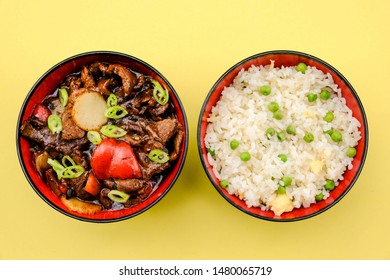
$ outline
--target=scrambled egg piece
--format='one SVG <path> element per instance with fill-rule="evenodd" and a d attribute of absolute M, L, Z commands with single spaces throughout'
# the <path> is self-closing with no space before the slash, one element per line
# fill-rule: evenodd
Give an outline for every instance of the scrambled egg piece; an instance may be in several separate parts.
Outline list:
<path fill-rule="evenodd" d="M 278 194 L 274 200 L 269 203 L 270 207 L 271 205 L 271 210 L 278 216 L 285 212 L 289 212 L 293 210 L 294 208 L 294 206 L 292 200 L 286 195 L 288 194 Z"/>
<path fill-rule="evenodd" d="M 309 109 L 307 110 L 302 114 L 306 117 L 309 118 L 314 118 L 315 116 L 314 112 L 310 109 Z"/>
<path fill-rule="evenodd" d="M 324 167 L 324 162 L 320 160 L 314 160 L 310 162 L 310 167 L 311 171 L 317 175 L 319 175 L 323 169 Z"/>

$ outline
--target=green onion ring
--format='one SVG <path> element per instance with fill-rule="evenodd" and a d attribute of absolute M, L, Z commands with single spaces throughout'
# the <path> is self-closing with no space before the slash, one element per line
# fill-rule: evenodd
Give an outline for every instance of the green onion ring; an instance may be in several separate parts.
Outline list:
<path fill-rule="evenodd" d="M 52 133 L 60 133 L 62 130 L 62 122 L 61 118 L 57 115 L 53 115 L 53 114 L 49 116 L 47 121 L 48 127 Z"/>
<path fill-rule="evenodd" d="M 66 155 L 62 158 L 62 162 L 61 160 L 63 166 L 66 167 L 71 166 L 75 166 L 76 164 L 72 158 L 68 155 Z M 67 165 L 67 161 L 71 164 L 69 165 L 68 163 Z"/>
<path fill-rule="evenodd" d="M 107 103 L 108 107 L 116 106 L 118 101 L 116 95 L 112 93 L 111 93 L 107 99 Z"/>
<path fill-rule="evenodd" d="M 50 158 L 47 161 L 47 162 L 51 167 L 52 165 L 53 170 L 56 172 L 58 179 L 61 179 L 61 175 L 64 168 L 57 160 L 54 160 Z"/>
<path fill-rule="evenodd" d="M 53 169 L 56 173 L 59 180 L 63 178 L 76 178 L 80 176 L 84 173 L 85 169 L 80 165 L 76 165 L 73 159 L 68 155 L 67 155 L 62 158 L 62 161 L 63 165 L 59 162 L 50 158 L 46 161 Z M 67 165 L 67 162 L 71 163 L 71 165 Z"/>
<path fill-rule="evenodd" d="M 68 166 L 63 169 L 61 173 L 61 177 L 64 178 L 72 178 L 70 179 L 76 178 L 80 176 L 84 173 L 85 169 L 80 165 L 74 165 L 72 166 Z"/>
<path fill-rule="evenodd" d="M 122 118 L 128 114 L 127 110 L 121 106 L 117 105 L 110 107 L 105 110 L 104 114 L 107 118 L 118 119 Z"/>
<path fill-rule="evenodd" d="M 109 198 L 113 201 L 120 203 L 125 203 L 130 197 L 130 195 L 118 190 L 111 190 L 108 194 L 108 198 Z"/>
<path fill-rule="evenodd" d="M 168 90 L 164 85 L 164 90 L 160 83 L 155 80 L 152 80 L 153 86 L 154 84 L 153 92 L 153 96 L 154 98 L 159 104 L 164 105 L 169 101 L 169 94 Z"/>
<path fill-rule="evenodd" d="M 126 135 L 127 132 L 123 129 L 117 126 L 113 125 L 106 125 L 101 128 L 100 132 L 104 135 L 111 138 L 118 138 L 123 136 Z"/>
<path fill-rule="evenodd" d="M 95 131 L 88 131 L 87 134 L 87 139 L 92 143 L 96 145 L 99 145 L 102 140 L 100 135 L 99 132 Z"/>
<path fill-rule="evenodd" d="M 60 102 L 64 108 L 67 105 L 68 101 L 68 94 L 66 89 L 64 88 L 60 88 L 59 91 L 59 98 Z"/>
<path fill-rule="evenodd" d="M 157 149 L 150 151 L 148 157 L 154 162 L 160 163 L 164 163 L 169 161 L 169 155 L 165 152 L 161 150 Z"/>

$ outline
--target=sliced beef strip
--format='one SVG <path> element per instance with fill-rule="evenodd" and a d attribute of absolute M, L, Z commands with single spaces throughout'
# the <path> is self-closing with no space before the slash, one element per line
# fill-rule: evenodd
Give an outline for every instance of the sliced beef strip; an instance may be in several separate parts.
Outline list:
<path fill-rule="evenodd" d="M 87 67 L 83 67 L 82 71 L 81 72 L 81 80 L 84 85 L 84 88 L 91 88 L 95 89 L 96 87 L 95 81 L 92 74 L 90 72 Z"/>
<path fill-rule="evenodd" d="M 151 123 L 143 127 L 150 137 L 151 137 L 156 140 L 161 141 L 161 140 L 158 134 L 156 125 L 153 123 Z"/>
<path fill-rule="evenodd" d="M 164 145 L 169 141 L 176 132 L 177 130 L 178 125 L 178 121 L 175 119 L 165 119 L 155 123 L 156 128 L 157 132 L 158 135 Z"/>
<path fill-rule="evenodd" d="M 135 133 L 131 135 L 129 133 L 119 139 L 131 145 L 129 146 L 136 147 L 141 147 L 143 145 L 143 141 L 140 135 L 135 134 Z"/>
<path fill-rule="evenodd" d="M 124 203 L 124 207 L 128 208 L 129 207 L 137 205 L 142 202 L 142 199 L 139 197 L 131 197 Z"/>
<path fill-rule="evenodd" d="M 147 183 L 143 180 L 139 179 L 115 179 L 114 182 L 117 190 L 130 194 L 139 190 L 143 188 L 146 184 Z"/>
<path fill-rule="evenodd" d="M 67 105 L 65 109 L 63 114 L 62 115 L 62 127 L 63 125 L 62 132 L 62 138 L 66 140 L 69 140 L 81 138 L 85 136 L 85 131 L 76 125 L 77 124 L 73 121 L 72 114 L 72 109 L 73 105 L 72 103 Z"/>
<path fill-rule="evenodd" d="M 137 81 L 136 77 L 130 70 L 123 66 L 118 64 L 111 64 L 105 69 L 104 69 L 107 74 L 112 74 L 113 73 L 117 75 L 121 78 L 125 97 L 127 97 L 131 92 Z"/>
<path fill-rule="evenodd" d="M 69 188 L 73 189 L 74 192 L 77 197 L 84 200 L 92 200 L 96 197 L 92 195 L 84 190 L 85 185 L 88 178 L 89 172 L 84 172 L 82 175 L 76 178 L 70 179 L 65 179 Z"/>
<path fill-rule="evenodd" d="M 22 136 L 38 144 L 43 147 L 48 151 L 53 150 L 67 155 L 71 154 L 74 150 L 79 149 L 89 142 L 85 137 L 83 138 L 71 140 L 63 140 L 59 134 L 54 134 L 50 131 L 48 127 L 45 126 L 40 129 L 35 128 L 32 124 L 34 121 L 34 117 L 31 117 L 21 124 L 20 132 Z"/>
<path fill-rule="evenodd" d="M 104 63 L 100 62 L 95 62 L 91 64 L 90 64 L 88 68 L 89 72 L 92 74 L 96 76 L 100 74 L 100 72 L 104 73 L 103 69 L 107 69 L 108 65 Z"/>
<path fill-rule="evenodd" d="M 143 176 L 143 179 L 147 181 L 151 179 L 153 175 L 158 174 L 162 172 L 170 167 L 170 163 L 169 162 L 163 163 L 157 163 L 150 160 L 147 153 L 142 152 L 138 152 L 138 157 L 142 172 Z"/>
<path fill-rule="evenodd" d="M 137 83 L 135 85 L 133 89 L 136 90 L 138 90 L 142 88 L 146 80 L 145 76 L 141 74 L 137 79 Z"/>
<path fill-rule="evenodd" d="M 108 199 L 108 194 L 111 190 L 107 188 L 104 188 L 100 191 L 99 196 L 99 201 L 103 206 L 106 209 L 110 209 L 112 206 L 113 202 L 109 197 Z"/>
<path fill-rule="evenodd" d="M 149 102 L 152 98 L 152 96 L 153 90 L 149 88 L 149 89 L 144 90 L 139 93 L 131 100 L 131 104 L 135 107 L 137 108 L 141 107 L 141 105 Z"/>
<path fill-rule="evenodd" d="M 87 157 L 87 155 L 78 149 L 75 149 L 70 155 L 70 156 L 74 161 L 77 165 L 80 165 L 86 169 L 86 170 L 89 169 L 89 165 Z"/>
<path fill-rule="evenodd" d="M 77 75 L 69 75 L 65 80 L 60 86 L 60 88 L 65 88 L 70 90 L 70 92 L 71 92 L 78 89 L 82 87 L 82 82 L 79 76 Z"/>
<path fill-rule="evenodd" d="M 151 193 L 152 192 L 154 187 L 153 186 L 153 185 L 149 183 L 150 184 L 148 184 L 143 188 L 138 191 L 138 197 L 142 199 L 143 200 L 147 198 Z"/>
<path fill-rule="evenodd" d="M 182 127 L 181 124 L 179 124 L 177 132 L 173 141 L 173 150 L 170 155 L 170 160 L 171 162 L 176 160 L 180 154 L 181 145 L 184 137 L 184 132 Z"/>
<path fill-rule="evenodd" d="M 112 93 L 112 89 L 116 87 L 118 84 L 116 83 L 116 79 L 112 78 L 103 78 L 98 81 L 97 86 L 100 93 L 106 98 Z"/>
<path fill-rule="evenodd" d="M 127 131 L 132 131 L 142 135 L 144 132 L 142 127 L 140 123 L 130 118 L 123 118 L 117 121 L 117 125 L 126 130 Z"/>
<path fill-rule="evenodd" d="M 104 186 L 104 187 L 110 189 L 110 190 L 115 189 L 115 181 L 112 179 L 106 179 L 102 182 Z"/>
<path fill-rule="evenodd" d="M 140 203 L 144 200 L 150 195 L 153 190 L 153 185 L 151 184 L 147 184 L 142 188 L 134 195 L 131 196 L 124 204 L 125 207 L 130 207 L 134 205 L 136 205 Z"/>
<path fill-rule="evenodd" d="M 167 112 L 170 107 L 170 105 L 171 104 L 167 103 L 163 105 L 151 106 L 149 104 L 149 106 L 148 110 L 150 114 L 154 120 L 159 120 L 163 119 L 162 115 L 163 115 Z"/>
<path fill-rule="evenodd" d="M 154 139 L 150 137 L 145 137 L 145 139 L 143 139 L 142 144 L 144 151 L 150 152 L 149 151 L 157 149 L 160 150 L 164 150 L 165 148 L 165 147 L 161 142 Z"/>

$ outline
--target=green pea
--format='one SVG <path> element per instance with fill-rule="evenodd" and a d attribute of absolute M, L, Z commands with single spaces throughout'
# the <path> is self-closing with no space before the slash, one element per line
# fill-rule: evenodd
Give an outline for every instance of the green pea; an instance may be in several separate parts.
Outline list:
<path fill-rule="evenodd" d="M 276 132 L 275 129 L 271 128 L 269 128 L 265 131 L 267 132 L 265 133 L 268 138 L 270 138 L 274 135 L 275 135 Z"/>
<path fill-rule="evenodd" d="M 278 156 L 282 162 L 286 162 L 287 160 L 287 156 L 284 154 L 279 154 Z"/>
<path fill-rule="evenodd" d="M 320 93 L 320 98 L 323 100 L 327 100 L 329 99 L 331 95 L 329 91 L 327 90 L 322 90 Z"/>
<path fill-rule="evenodd" d="M 316 101 L 318 97 L 317 94 L 313 93 L 309 93 L 307 96 L 308 101 L 310 102 L 314 102 Z"/>
<path fill-rule="evenodd" d="M 348 157 L 352 158 L 355 157 L 355 156 L 357 152 L 355 148 L 354 147 L 350 147 L 348 148 L 346 153 Z"/>
<path fill-rule="evenodd" d="M 284 133 L 282 132 L 278 132 L 277 135 L 277 139 L 281 142 L 285 141 L 286 137 Z"/>
<path fill-rule="evenodd" d="M 228 187 L 229 183 L 227 180 L 224 180 L 220 181 L 220 185 L 223 189 L 224 188 Z"/>
<path fill-rule="evenodd" d="M 307 132 L 303 138 L 305 142 L 310 143 L 314 141 L 314 135 L 312 133 L 308 132 Z"/>
<path fill-rule="evenodd" d="M 327 112 L 323 118 L 323 120 L 324 120 L 329 123 L 333 121 L 334 117 L 334 116 L 333 112 L 329 111 L 330 112 Z"/>
<path fill-rule="evenodd" d="M 297 64 L 295 68 L 296 68 L 296 70 L 304 74 L 305 73 L 307 69 L 307 65 L 305 63 L 299 62 L 301 63 Z"/>
<path fill-rule="evenodd" d="M 315 199 L 316 201 L 320 201 L 323 200 L 324 194 L 322 193 L 318 193 L 320 194 L 315 195 Z"/>
<path fill-rule="evenodd" d="M 277 112 L 275 111 L 279 110 L 279 106 L 277 102 L 270 102 L 268 106 L 268 109 L 272 112 Z"/>
<path fill-rule="evenodd" d="M 342 136 L 341 132 L 337 131 L 335 131 L 331 134 L 331 138 L 334 142 L 338 142 L 342 141 Z"/>
<path fill-rule="evenodd" d="M 234 140 L 231 141 L 230 144 L 231 149 L 234 150 L 239 146 L 239 141 L 234 139 Z"/>
<path fill-rule="evenodd" d="M 286 192 L 286 191 L 285 187 L 280 185 L 279 187 L 278 185 L 277 193 L 280 194 L 285 194 Z"/>
<path fill-rule="evenodd" d="M 240 155 L 240 159 L 245 162 L 250 160 L 251 158 L 251 157 L 250 153 L 245 151 L 246 152 L 242 152 Z"/>
<path fill-rule="evenodd" d="M 296 131 L 296 127 L 294 125 L 290 125 L 286 128 L 286 132 L 289 134 L 295 135 Z"/>
<path fill-rule="evenodd" d="M 271 88 L 267 85 L 263 85 L 264 86 L 261 86 L 259 91 L 261 91 L 259 92 L 265 96 L 268 96 L 271 92 Z"/>
<path fill-rule="evenodd" d="M 330 136 L 333 134 L 334 130 L 333 129 L 329 129 L 329 130 L 323 132 L 329 135 Z"/>
<path fill-rule="evenodd" d="M 324 187 L 325 189 L 330 191 L 334 189 L 335 187 L 335 182 L 333 180 L 327 179 L 326 180 Z"/>
<path fill-rule="evenodd" d="M 273 114 L 273 117 L 278 120 L 284 119 L 283 118 L 283 114 L 280 110 L 276 110 Z"/>
<path fill-rule="evenodd" d="M 207 148 L 207 152 L 213 157 L 215 156 L 215 151 L 209 148 Z"/>
<path fill-rule="evenodd" d="M 283 183 L 284 183 L 284 187 L 286 187 L 290 185 L 291 185 L 292 181 L 292 178 L 288 176 L 284 176 L 282 179 Z"/>

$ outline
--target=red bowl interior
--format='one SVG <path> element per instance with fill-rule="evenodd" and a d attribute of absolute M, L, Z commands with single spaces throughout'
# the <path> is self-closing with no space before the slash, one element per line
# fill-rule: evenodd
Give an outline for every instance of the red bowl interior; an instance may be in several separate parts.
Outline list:
<path fill-rule="evenodd" d="M 29 92 L 22 106 L 17 125 L 17 147 L 19 160 L 26 177 L 33 188 L 48 204 L 63 213 L 74 218 L 87 221 L 108 222 L 121 220 L 132 217 L 141 213 L 148 209 L 159 201 L 170 189 L 178 177 L 182 169 L 186 156 L 188 145 L 188 124 L 183 106 L 176 92 L 169 82 L 155 69 L 146 63 L 134 57 L 125 54 L 113 52 L 99 51 L 80 54 L 67 59 L 54 66 L 39 79 Z M 34 107 L 55 90 L 58 85 L 68 74 L 80 71 L 82 66 L 96 61 L 101 61 L 111 63 L 118 63 L 139 72 L 152 77 L 168 88 L 170 95 L 170 99 L 174 106 L 178 120 L 182 125 L 184 129 L 184 138 L 182 144 L 180 157 L 178 159 L 170 169 L 169 173 L 165 176 L 157 189 L 143 202 L 133 207 L 119 210 L 107 211 L 103 211 L 97 214 L 87 215 L 71 211 L 65 207 L 58 197 L 53 193 L 48 185 L 41 179 L 32 163 L 32 155 L 30 151 L 30 143 L 19 135 L 19 128 L 22 122 L 32 114 Z"/>
<path fill-rule="evenodd" d="M 368 145 L 368 127 L 365 113 L 359 97 L 349 82 L 333 67 L 320 59 L 310 55 L 293 51 L 271 51 L 252 56 L 238 63 L 228 70 L 215 84 L 210 91 L 204 102 L 199 118 L 198 127 L 198 147 L 201 160 L 207 175 L 214 186 L 223 197 L 234 206 L 246 213 L 259 218 L 276 221 L 291 221 L 304 219 L 313 216 L 322 212 L 329 208 L 339 201 L 350 189 L 357 179 L 363 167 L 366 156 Z M 330 194 L 329 198 L 320 202 L 313 204 L 307 208 L 301 207 L 290 212 L 284 213 L 280 216 L 275 216 L 273 211 L 264 211 L 256 207 L 247 207 L 244 201 L 233 195 L 231 195 L 223 188 L 219 187 L 219 181 L 213 172 L 208 160 L 204 140 L 206 132 L 207 120 L 212 108 L 218 101 L 224 88 L 230 85 L 241 69 L 247 69 L 252 65 L 258 66 L 263 65 L 268 65 L 274 59 L 276 67 L 285 66 L 294 66 L 301 62 L 321 70 L 325 73 L 330 73 L 334 80 L 341 90 L 344 98 L 346 99 L 347 105 L 352 111 L 354 117 L 362 124 L 359 129 L 362 137 L 357 147 L 357 154 L 353 161 L 353 168 L 344 172 L 344 179 Z"/>

